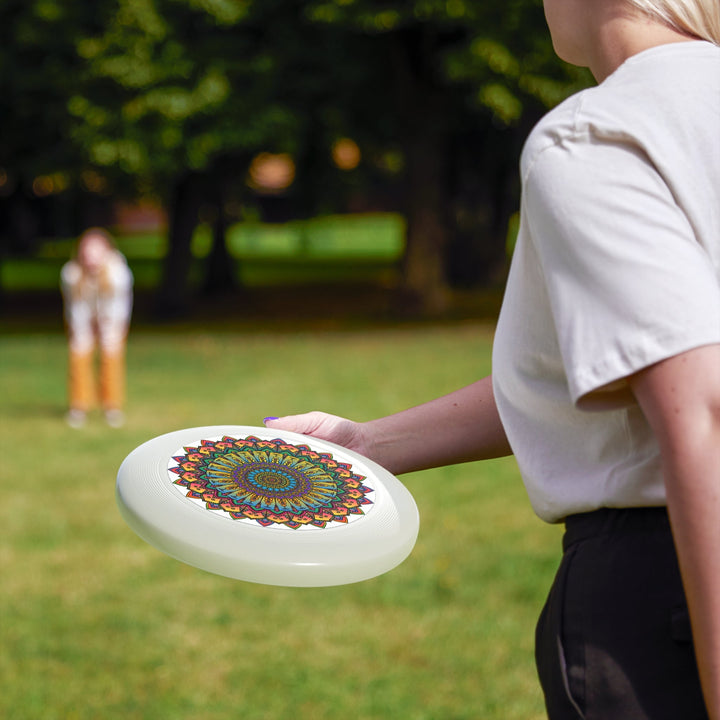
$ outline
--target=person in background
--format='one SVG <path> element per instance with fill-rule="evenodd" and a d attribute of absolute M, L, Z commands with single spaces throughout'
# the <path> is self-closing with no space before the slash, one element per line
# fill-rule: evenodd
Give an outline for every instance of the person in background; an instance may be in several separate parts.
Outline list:
<path fill-rule="evenodd" d="M 266 420 L 266 426 L 317 436 L 359 451 L 395 474 L 514 453 L 536 514 L 546 521 L 565 524 L 564 556 L 536 630 L 536 662 L 550 720 L 720 720 L 720 3 L 716 0 L 543 0 L 555 51 L 565 61 L 590 68 L 598 83 L 554 108 L 533 130 L 523 150 L 521 224 L 494 343 L 493 375 L 446 396 L 384 418 L 360 423 L 319 412 Z"/>
<path fill-rule="evenodd" d="M 124 257 L 117 249 L 110 235 L 104 229 L 92 228 L 83 233 L 79 239 L 76 256 L 65 264 L 61 271 L 61 285 L 64 304 L 64 314 L 69 344 L 69 409 L 65 420 L 71 427 L 78 428 L 84 425 L 89 411 L 99 399 L 107 423 L 112 427 L 120 427 L 124 422 L 125 378 L 125 358 L 126 340 L 131 315 L 133 277 Z M 99 388 L 96 384 L 95 357 L 97 347 L 100 355 L 99 374 Z"/>

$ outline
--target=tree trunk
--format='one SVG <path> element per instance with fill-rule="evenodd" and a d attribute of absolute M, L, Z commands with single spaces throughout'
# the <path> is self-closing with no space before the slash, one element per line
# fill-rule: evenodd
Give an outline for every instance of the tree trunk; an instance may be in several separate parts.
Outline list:
<path fill-rule="evenodd" d="M 453 287 L 466 288 L 479 287 L 495 280 L 506 267 L 506 242 L 509 219 L 519 206 L 519 184 L 517 180 L 517 168 L 519 160 L 519 149 L 516 142 L 517 130 L 513 128 L 500 129 L 493 126 L 490 119 L 486 119 L 483 127 L 480 117 L 476 126 L 454 138 L 455 144 L 450 154 L 453 160 L 451 191 L 452 198 L 453 236 L 447 247 L 446 262 L 448 280 Z"/>
<path fill-rule="evenodd" d="M 401 140 L 405 158 L 405 211 L 407 222 L 407 242 L 403 265 L 403 292 L 409 309 L 428 315 L 439 315 L 446 309 L 449 301 L 449 293 L 445 270 L 445 249 L 448 233 L 446 215 L 448 211 L 448 199 L 446 191 L 448 138 L 447 114 L 441 92 L 433 82 L 432 54 L 426 46 L 434 40 L 423 27 L 419 26 L 398 34 L 395 49 L 395 66 L 398 88 L 399 110 L 403 119 L 403 136 Z"/>
<path fill-rule="evenodd" d="M 191 243 L 193 234 L 197 226 L 201 199 L 199 188 L 200 178 L 197 173 L 189 173 L 179 179 L 173 188 L 169 211 L 168 250 L 163 266 L 163 274 L 157 298 L 157 311 L 160 319 L 172 319 L 187 315 L 192 304 L 192 293 L 190 283 L 190 272 L 192 264 L 192 256 Z"/>
<path fill-rule="evenodd" d="M 425 314 L 434 315 L 442 313 L 448 306 L 448 288 L 445 269 L 445 249 L 448 231 L 445 215 L 447 211 L 447 201 L 442 184 L 445 163 L 444 150 L 434 133 L 425 126 L 419 126 L 417 135 L 409 139 L 406 145 L 408 174 L 406 186 L 407 198 L 407 244 L 403 264 L 403 284 L 406 295 L 418 304 L 418 309 Z"/>
<path fill-rule="evenodd" d="M 212 227 L 212 243 L 210 253 L 206 261 L 203 294 L 210 296 L 220 296 L 231 292 L 237 288 L 236 264 L 229 252 L 226 241 L 227 223 L 225 211 L 225 196 L 222 178 L 218 178 L 214 191 L 215 216 Z"/>
<path fill-rule="evenodd" d="M 455 221 L 452 239 L 447 248 L 447 261 L 448 279 L 452 286 L 467 288 L 478 287 L 503 280 L 508 267 L 507 245 L 509 220 L 520 208 L 520 181 L 518 166 L 525 139 L 545 110 L 528 106 L 518 126 L 504 128 L 496 127 L 489 118 L 484 126 L 479 123 L 455 137 L 455 146 L 450 154 L 453 160 L 451 191 L 453 198 L 453 217 Z"/>

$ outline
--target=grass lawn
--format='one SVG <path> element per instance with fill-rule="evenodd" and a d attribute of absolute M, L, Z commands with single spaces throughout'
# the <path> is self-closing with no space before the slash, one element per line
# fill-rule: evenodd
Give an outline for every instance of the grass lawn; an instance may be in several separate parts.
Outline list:
<path fill-rule="evenodd" d="M 396 280 L 398 263 L 404 251 L 405 222 L 399 215 L 391 213 L 328 216 L 279 224 L 237 223 L 229 228 L 226 235 L 227 249 L 235 265 L 235 274 L 245 287 L 278 286 L 291 282 L 309 284 L 331 281 L 339 282 L 356 281 L 387 282 Z M 9 291 L 44 290 L 58 287 L 60 269 L 75 251 L 76 239 L 50 239 L 42 243 L 33 256 L 4 258 L 0 266 L 0 288 Z M 120 235 L 115 238 L 118 247 L 126 257 L 135 277 L 135 288 L 156 288 L 162 276 L 162 260 L 167 252 L 167 237 L 163 231 L 144 234 Z M 194 234 L 192 244 L 193 264 L 191 270 L 192 281 L 197 282 L 203 277 L 205 260 L 212 244 L 211 228 L 200 224 Z"/>
<path fill-rule="evenodd" d="M 121 520 L 114 499 L 115 472 L 128 451 L 158 434 L 185 427 L 229 423 L 258 425 L 263 417 L 318 408 L 363 419 L 397 410 L 475 379 L 489 370 L 491 330 L 479 324 L 316 333 L 133 331 L 129 344 L 128 423 L 121 430 L 109 430 L 95 416 L 82 431 L 64 425 L 65 340 L 59 333 L 0 336 L 0 528 L 0 717 L 16 720 L 229 720 L 328 720 L 539 720 L 544 717 L 532 659 L 533 627 L 559 557 L 559 531 L 534 518 L 512 459 L 453 467 L 403 477 L 421 508 L 420 536 L 414 552 L 399 568 L 377 579 L 339 588 L 289 589 L 248 584 L 211 575 L 174 561 L 138 539 Z"/>

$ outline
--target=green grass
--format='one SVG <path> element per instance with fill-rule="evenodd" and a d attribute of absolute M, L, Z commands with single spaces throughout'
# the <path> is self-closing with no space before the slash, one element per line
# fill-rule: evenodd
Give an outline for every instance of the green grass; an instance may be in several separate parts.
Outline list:
<path fill-rule="evenodd" d="M 351 260 L 329 256 L 325 258 L 300 256 L 294 258 L 250 257 L 236 263 L 236 277 L 243 287 L 250 288 L 291 285 L 309 285 L 331 283 L 336 285 L 357 282 L 387 285 L 397 281 L 398 269 L 396 264 L 381 259 L 365 258 Z M 59 290 L 61 269 L 64 261 L 58 258 L 32 258 L 10 258 L 0 262 L 0 288 L 8 292 Z M 149 258 L 130 259 L 129 264 L 134 276 L 135 289 L 152 290 L 158 287 L 162 278 L 162 261 Z M 203 279 L 205 270 L 202 259 L 195 258 L 191 267 L 190 279 L 192 284 L 197 287 Z"/>
<path fill-rule="evenodd" d="M 405 224 L 401 216 L 391 213 L 331 216 L 289 222 L 284 224 L 238 223 L 229 227 L 226 236 L 228 251 L 235 262 L 238 279 L 247 287 L 301 283 L 369 281 L 382 283 L 396 279 L 398 262 L 404 250 Z M 58 287 L 61 267 L 72 255 L 76 243 L 74 239 L 56 239 L 43 242 L 32 257 L 5 257 L 0 264 L 0 287 L 7 291 L 44 290 Z M 161 262 L 167 251 L 167 236 L 159 233 L 118 235 L 117 245 L 127 258 L 135 277 L 136 288 L 155 288 L 160 281 L 162 272 Z M 195 281 L 202 277 L 204 260 L 210 249 L 212 241 L 210 226 L 200 224 L 194 235 L 192 245 L 194 264 L 192 271 Z"/>
<path fill-rule="evenodd" d="M 319 408 L 364 419 L 405 407 L 468 382 L 489 370 L 490 329 L 477 325 L 326 333 L 173 334 L 137 329 L 130 338 L 128 424 L 111 431 L 96 416 L 79 432 L 64 425 L 65 340 L 59 334 L 0 337 L 0 716 L 18 720 L 228 720 L 320 720 L 339 717 L 357 720 L 539 720 L 544 716 L 532 658 L 532 630 L 559 555 L 559 532 L 533 517 L 512 459 L 458 466 L 404 477 L 422 513 L 420 535 L 414 552 L 398 569 L 371 581 L 337 588 L 293 589 L 259 586 L 210 575 L 172 560 L 137 538 L 121 520 L 114 499 L 115 473 L 125 454 L 147 439 L 175 429 L 205 424 L 260 424 L 262 417 Z"/>

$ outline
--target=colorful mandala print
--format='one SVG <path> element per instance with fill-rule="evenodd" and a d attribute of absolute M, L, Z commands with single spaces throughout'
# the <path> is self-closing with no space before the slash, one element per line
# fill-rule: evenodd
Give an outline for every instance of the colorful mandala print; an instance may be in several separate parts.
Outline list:
<path fill-rule="evenodd" d="M 345 524 L 366 513 L 373 502 L 368 496 L 374 490 L 363 484 L 364 477 L 353 472 L 351 465 L 335 461 L 331 454 L 314 451 L 308 445 L 294 445 L 280 439 L 265 440 L 252 436 L 238 439 L 225 436 L 218 440 L 200 440 L 198 445 L 183 448 L 180 454 L 172 458 L 177 466 L 168 465 L 174 484 L 186 488 L 185 497 L 204 503 L 207 510 L 224 511 L 232 519 L 256 522 L 265 527 L 304 528 L 325 528 L 335 523 Z"/>

